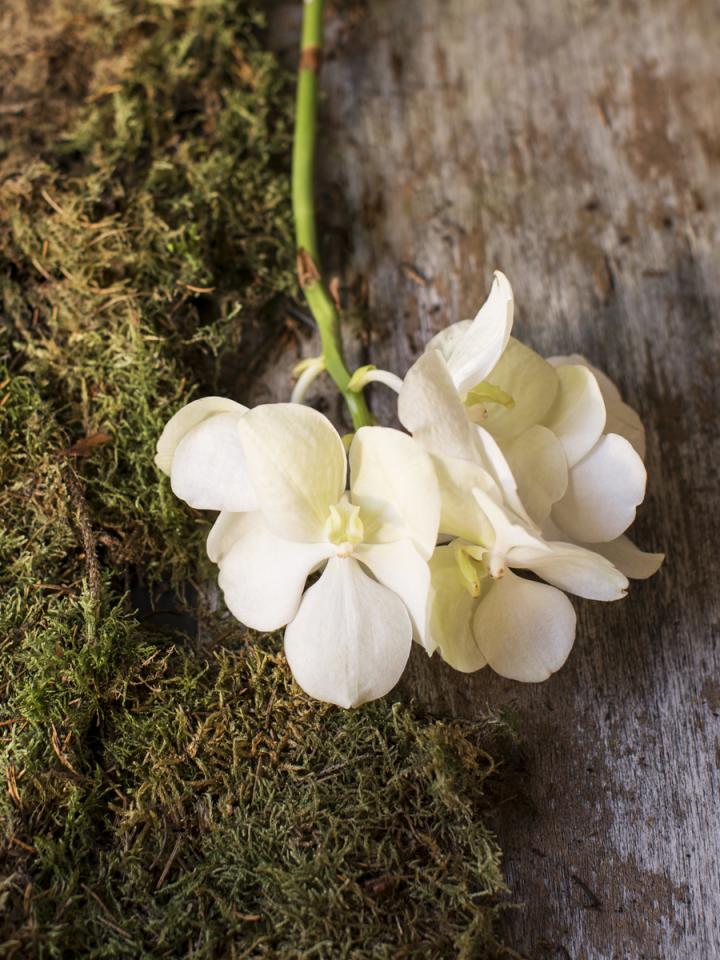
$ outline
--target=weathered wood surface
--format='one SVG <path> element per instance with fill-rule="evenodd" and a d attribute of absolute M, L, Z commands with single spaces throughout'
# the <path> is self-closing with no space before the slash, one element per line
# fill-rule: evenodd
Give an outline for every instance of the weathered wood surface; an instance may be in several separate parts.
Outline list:
<path fill-rule="evenodd" d="M 528 687 L 501 680 L 487 671 L 465 678 L 417 652 L 400 692 L 432 707 L 468 716 L 490 704 L 516 704 L 530 759 L 525 785 L 536 810 L 509 803 L 498 824 L 513 898 L 525 905 L 509 921 L 510 942 L 533 958 L 712 958 L 720 956 L 720 833 L 719 810 L 720 656 L 718 637 L 717 545 L 720 540 L 718 405 L 720 282 L 720 6 L 716 0 L 531 0 L 369 0 L 343 4 L 330 20 L 320 201 L 323 216 L 338 226 L 330 244 L 369 299 L 368 358 L 402 374 L 431 334 L 449 322 L 471 315 L 483 300 L 495 266 L 509 274 L 517 296 L 516 333 L 544 353 L 580 351 L 613 376 L 648 424 L 650 491 L 635 531 L 642 547 L 668 551 L 667 566 L 655 580 L 633 586 L 629 598 L 615 605 L 581 603 L 577 644 L 565 668 L 544 685 Z M 390 413 L 391 396 L 377 392 L 376 409 Z M 293 358 L 286 355 L 277 366 L 278 389 Z M 292 35 L 280 18 L 281 43 Z"/>

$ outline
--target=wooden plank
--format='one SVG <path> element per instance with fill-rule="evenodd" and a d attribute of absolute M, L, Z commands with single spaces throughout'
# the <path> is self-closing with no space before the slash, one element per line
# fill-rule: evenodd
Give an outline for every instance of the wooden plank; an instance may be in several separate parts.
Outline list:
<path fill-rule="evenodd" d="M 654 581 L 633 586 L 628 599 L 615 605 L 579 603 L 578 641 L 566 668 L 541 687 L 525 687 L 482 672 L 464 677 L 416 651 L 401 692 L 431 707 L 469 716 L 487 705 L 516 704 L 530 759 L 524 785 L 536 811 L 509 803 L 498 824 L 512 896 L 526 905 L 509 922 L 514 946 L 540 958 L 707 958 L 720 955 L 720 831 L 718 821 L 720 680 L 718 636 L 717 544 L 720 540 L 718 497 L 720 153 L 720 8 L 715 0 L 523 0 L 370 0 L 343 4 L 330 20 L 321 201 L 329 225 L 328 261 L 349 264 L 348 283 L 368 293 L 367 357 L 402 374 L 437 329 L 473 313 L 484 298 L 495 266 L 507 272 L 516 290 L 516 334 L 544 353 L 581 352 L 614 378 L 648 425 L 650 492 L 636 529 L 642 547 L 668 551 L 668 565 Z M 393 397 L 377 390 L 374 409 L 390 417 Z M 289 360 L 276 367 L 279 392 Z"/>

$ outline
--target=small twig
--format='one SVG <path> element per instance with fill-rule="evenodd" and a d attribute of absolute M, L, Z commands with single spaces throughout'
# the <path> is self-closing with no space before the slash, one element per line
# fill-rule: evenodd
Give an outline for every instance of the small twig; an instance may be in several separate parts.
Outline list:
<path fill-rule="evenodd" d="M 99 606 L 101 595 L 101 586 L 100 569 L 97 554 L 97 540 L 92 527 L 82 485 L 80 480 L 73 466 L 69 462 L 64 469 L 66 483 L 77 514 L 78 527 L 84 551 L 88 585 L 95 604 Z"/>
<path fill-rule="evenodd" d="M 175 859 L 179 851 L 183 839 L 180 836 L 176 841 L 174 846 L 166 862 L 156 885 L 156 890 L 160 890 L 164 883 Z"/>

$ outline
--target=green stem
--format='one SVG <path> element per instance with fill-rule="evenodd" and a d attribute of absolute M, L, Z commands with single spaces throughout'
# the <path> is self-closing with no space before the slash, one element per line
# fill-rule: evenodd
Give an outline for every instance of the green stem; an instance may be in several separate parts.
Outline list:
<path fill-rule="evenodd" d="M 323 12 L 324 0 L 305 0 L 303 7 L 303 18 L 300 65 L 298 78 L 292 172 L 292 196 L 298 258 L 298 272 L 301 286 L 320 333 L 322 352 L 326 367 L 345 400 L 355 428 L 374 423 L 362 393 L 347 390 L 350 377 L 343 355 L 338 311 L 320 276 L 314 201 L 314 168 L 317 120 L 318 77 L 323 41 Z"/>

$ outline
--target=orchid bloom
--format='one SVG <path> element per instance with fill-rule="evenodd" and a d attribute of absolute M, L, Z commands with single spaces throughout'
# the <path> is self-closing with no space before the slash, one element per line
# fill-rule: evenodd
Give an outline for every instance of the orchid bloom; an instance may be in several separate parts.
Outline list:
<path fill-rule="evenodd" d="M 399 395 L 399 417 L 408 430 L 432 452 L 448 451 L 486 466 L 497 475 L 512 510 L 551 539 L 588 545 L 607 556 L 632 578 L 646 578 L 658 569 L 664 555 L 643 553 L 624 535 L 645 495 L 644 432 L 638 416 L 622 399 L 611 381 L 580 357 L 544 359 L 511 336 L 514 297 L 506 277 L 497 271 L 489 297 L 474 320 L 453 324 L 431 340 L 426 351 L 407 374 Z M 449 445 L 442 433 L 452 419 L 455 442 Z M 464 425 L 457 420 L 462 409 Z"/>
<path fill-rule="evenodd" d="M 431 458 L 408 435 L 385 427 L 362 428 L 355 434 L 347 456 L 340 435 L 320 412 L 294 404 L 270 404 L 247 411 L 239 405 L 221 407 L 211 401 L 195 411 L 209 414 L 199 421 L 189 405 L 169 423 L 159 445 L 159 465 L 170 473 L 173 489 L 195 506 L 222 510 L 208 537 L 208 557 L 219 565 L 219 584 L 232 615 L 253 629 L 269 631 L 285 627 L 285 653 L 297 683 L 312 696 L 347 708 L 383 696 L 396 684 L 407 662 L 413 636 L 426 643 L 430 575 L 427 562 L 436 543 L 439 515 L 439 495 Z M 307 577 L 322 569 L 319 579 L 304 593 Z M 351 476 L 350 491 L 345 490 L 348 458 Z"/>
<path fill-rule="evenodd" d="M 438 461 L 443 507 L 441 529 L 452 537 L 450 544 L 439 546 L 431 559 L 432 595 L 430 622 L 430 649 L 439 649 L 444 659 L 456 669 L 469 673 L 487 665 L 506 678 L 529 682 L 541 682 L 562 666 L 571 650 L 575 636 L 576 616 L 564 590 L 589 599 L 611 601 L 623 597 L 629 581 L 607 559 L 589 550 L 569 543 L 545 541 L 495 498 L 488 488 L 486 471 L 467 461 L 450 458 Z M 547 582 L 543 584 L 516 574 L 513 570 L 530 571 Z"/>

